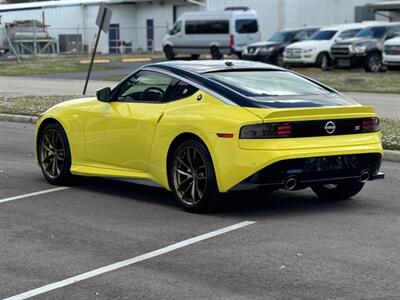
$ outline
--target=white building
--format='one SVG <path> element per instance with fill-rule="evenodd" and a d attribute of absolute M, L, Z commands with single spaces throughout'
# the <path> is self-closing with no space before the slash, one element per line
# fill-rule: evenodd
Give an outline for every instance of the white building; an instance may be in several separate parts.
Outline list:
<path fill-rule="evenodd" d="M 105 53 L 118 51 L 122 48 L 136 50 L 161 50 L 161 40 L 173 24 L 175 18 L 185 11 L 193 11 L 205 8 L 205 4 L 200 0 L 158 0 L 154 1 L 134 0 L 63 0 L 61 1 L 48 1 L 13 4 L 0 4 L 0 14 L 1 18 L 0 31 L 0 44 L 5 38 L 5 29 L 6 23 L 22 20 L 37 20 L 47 25 L 50 36 L 56 39 L 60 51 L 73 50 L 75 44 L 82 44 L 82 51 L 93 46 L 97 32 L 95 23 L 99 5 L 103 1 L 112 9 L 112 15 L 109 34 L 102 33 L 98 48 L 99 52 Z"/>
<path fill-rule="evenodd" d="M 58 49 L 62 52 L 80 49 L 85 51 L 93 46 L 97 31 L 95 24 L 98 7 L 101 2 L 107 3 L 113 12 L 109 33 L 101 35 L 98 51 L 105 53 L 110 53 L 141 50 L 150 51 L 161 51 L 161 42 L 163 37 L 172 26 L 177 17 L 184 11 L 213 10 L 221 10 L 229 6 L 245 6 L 257 11 L 263 40 L 276 31 L 288 28 L 319 25 L 327 25 L 343 23 L 350 23 L 361 19 L 382 18 L 382 13 L 375 15 L 373 10 L 365 5 L 372 0 L 149 0 L 61 0 L 59 1 L 49 1 L 12 4 L 0 4 L 0 45 L 5 38 L 5 24 L 18 20 L 36 20 L 49 25 L 48 29 L 50 36 L 55 39 Z M 400 0 L 385 1 L 373 0 L 372 3 L 399 2 Z"/>

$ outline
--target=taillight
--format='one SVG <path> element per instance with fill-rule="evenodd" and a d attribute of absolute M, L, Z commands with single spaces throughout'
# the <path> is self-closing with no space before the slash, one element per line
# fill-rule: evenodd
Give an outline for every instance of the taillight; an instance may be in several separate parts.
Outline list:
<path fill-rule="evenodd" d="M 247 125 L 241 128 L 239 137 L 242 139 L 256 139 L 277 138 L 286 138 L 291 137 L 292 130 L 292 126 L 288 123 L 263 123 L 265 124 Z"/>
<path fill-rule="evenodd" d="M 234 46 L 234 35 L 231 34 L 230 37 L 230 47 L 233 48 Z"/>
<path fill-rule="evenodd" d="M 362 120 L 362 127 L 361 125 L 362 132 L 375 132 L 380 130 L 379 125 L 379 119 L 375 117 L 373 118 L 367 118 Z"/>

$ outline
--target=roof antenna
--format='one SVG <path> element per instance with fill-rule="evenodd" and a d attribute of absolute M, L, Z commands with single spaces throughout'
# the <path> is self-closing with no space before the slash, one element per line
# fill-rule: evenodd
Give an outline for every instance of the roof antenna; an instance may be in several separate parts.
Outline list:
<path fill-rule="evenodd" d="M 232 61 L 226 61 L 225 64 L 226 66 L 231 67 L 234 65 Z"/>

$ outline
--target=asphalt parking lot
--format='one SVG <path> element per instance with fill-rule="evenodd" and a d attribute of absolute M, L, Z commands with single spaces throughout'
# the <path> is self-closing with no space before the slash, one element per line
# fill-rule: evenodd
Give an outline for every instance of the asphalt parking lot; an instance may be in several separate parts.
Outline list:
<path fill-rule="evenodd" d="M 170 193 L 161 189 L 105 179 L 86 179 L 71 188 L 26 197 L 29 193 L 54 189 L 43 178 L 33 159 L 33 125 L 27 124 L 0 122 L 0 298 L 6 298 L 54 283 L 52 290 L 38 295 L 36 299 L 116 299 L 163 298 L 186 299 L 215 298 L 224 299 L 355 298 L 398 298 L 400 294 L 400 189 L 400 163 L 384 162 L 382 169 L 386 174 L 386 180 L 368 183 L 365 189 L 352 201 L 329 203 L 318 200 L 311 191 L 290 192 L 279 191 L 272 194 L 256 195 L 232 195 L 221 200 L 221 207 L 217 212 L 206 215 L 189 214 L 179 208 Z M 165 249 L 145 260 L 143 255 L 158 249 Z M 188 240 L 217 230 L 218 234 L 194 240 Z M 96 270 L 89 279 L 83 280 L 91 270 Z M 109 266 L 125 260 L 114 270 Z M 235 230 L 228 226 L 240 224 Z"/>

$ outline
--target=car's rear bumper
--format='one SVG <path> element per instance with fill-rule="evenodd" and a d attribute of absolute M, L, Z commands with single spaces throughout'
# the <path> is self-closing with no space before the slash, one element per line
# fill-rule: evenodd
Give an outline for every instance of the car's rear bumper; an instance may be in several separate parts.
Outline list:
<path fill-rule="evenodd" d="M 328 156 L 323 156 L 282 160 L 267 166 L 259 171 L 250 176 L 234 187 L 230 190 L 236 190 L 250 189 L 262 186 L 268 186 L 276 188 L 296 189 L 303 188 L 319 184 L 335 184 L 343 182 L 356 181 L 360 181 L 364 182 L 371 180 L 380 179 L 384 177 L 384 173 L 379 173 L 382 155 L 378 153 L 369 153 L 365 154 L 338 155 Z"/>
<path fill-rule="evenodd" d="M 358 134 L 324 137 L 296 138 L 261 140 L 257 142 L 253 140 L 239 140 L 239 148 L 237 139 L 225 139 L 215 138 L 213 144 L 214 148 L 211 152 L 220 192 L 225 192 L 230 190 L 237 185 L 248 178 L 267 167 L 281 161 L 321 157 L 345 155 L 372 154 L 382 155 L 383 151 L 380 140 L 381 132 L 366 134 Z M 373 171 L 370 175 L 374 175 Z"/>

